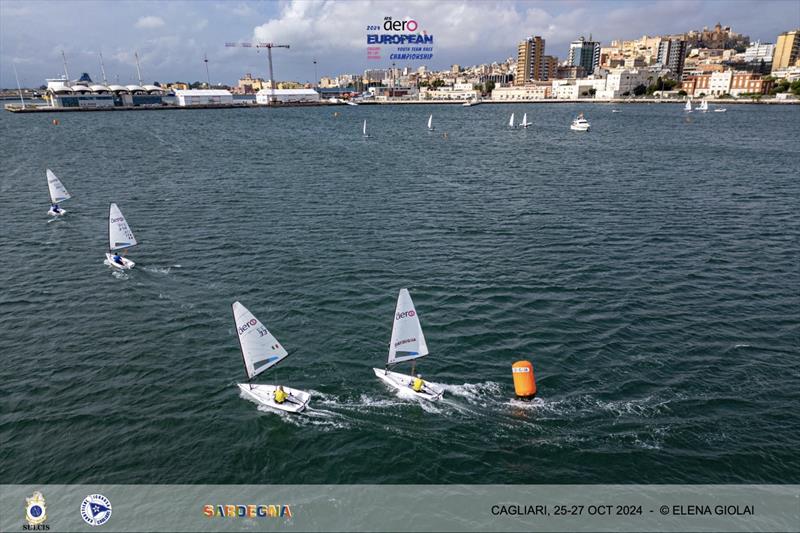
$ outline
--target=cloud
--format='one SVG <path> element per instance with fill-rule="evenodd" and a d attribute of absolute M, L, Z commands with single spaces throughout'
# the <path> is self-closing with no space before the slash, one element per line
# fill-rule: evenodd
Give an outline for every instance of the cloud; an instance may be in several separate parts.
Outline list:
<path fill-rule="evenodd" d="M 146 29 L 152 29 L 164 26 L 165 24 L 164 20 L 159 17 L 155 16 L 145 16 L 139 18 L 135 24 L 135 28 Z"/>

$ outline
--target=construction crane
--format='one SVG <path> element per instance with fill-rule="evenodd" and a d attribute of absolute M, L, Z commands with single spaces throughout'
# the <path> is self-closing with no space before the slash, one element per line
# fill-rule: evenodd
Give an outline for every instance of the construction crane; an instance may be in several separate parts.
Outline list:
<path fill-rule="evenodd" d="M 251 43 L 235 43 L 229 42 L 224 45 L 227 47 L 260 48 L 266 48 L 268 52 L 269 74 L 271 91 L 270 100 L 270 105 L 276 103 L 275 90 L 275 80 L 273 71 L 272 52 L 272 48 L 284 48 L 289 49 L 290 45 L 283 45 L 271 43 L 259 43 L 254 45 Z"/>

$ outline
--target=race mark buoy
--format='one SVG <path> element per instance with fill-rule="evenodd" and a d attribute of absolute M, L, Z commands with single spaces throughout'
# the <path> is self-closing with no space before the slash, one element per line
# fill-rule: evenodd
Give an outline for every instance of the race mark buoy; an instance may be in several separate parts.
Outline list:
<path fill-rule="evenodd" d="M 59 125 L 60 123 L 58 119 L 53 119 L 52 122 L 53 125 Z"/>
<path fill-rule="evenodd" d="M 537 389 L 535 381 L 534 371 L 532 363 L 528 361 L 518 361 L 512 364 L 512 372 L 515 391 L 517 398 L 527 400 L 533 399 L 537 393 Z"/>

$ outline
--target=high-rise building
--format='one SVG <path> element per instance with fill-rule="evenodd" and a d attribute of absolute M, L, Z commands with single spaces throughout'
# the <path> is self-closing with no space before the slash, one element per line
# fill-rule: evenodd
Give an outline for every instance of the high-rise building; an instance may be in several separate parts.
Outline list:
<path fill-rule="evenodd" d="M 657 61 L 661 64 L 663 68 L 667 68 L 672 72 L 676 79 L 680 79 L 682 75 L 686 54 L 686 42 L 682 39 L 675 38 L 671 39 L 664 39 L 659 43 Z"/>
<path fill-rule="evenodd" d="M 773 71 L 798 65 L 798 61 L 800 61 L 800 29 L 784 32 L 778 36 L 772 62 L 772 69 Z"/>
<path fill-rule="evenodd" d="M 582 66 L 587 75 L 591 74 L 599 64 L 600 60 L 600 43 L 592 41 L 591 39 L 587 41 L 583 36 L 577 40 L 572 42 L 568 53 L 567 64 L 573 66 Z"/>
<path fill-rule="evenodd" d="M 543 80 L 545 75 L 543 58 L 545 46 L 545 40 L 538 36 L 533 36 L 519 43 L 518 48 L 518 54 L 514 84 L 520 86 L 532 81 L 539 81 Z"/>
<path fill-rule="evenodd" d="M 543 75 L 542 80 L 551 80 L 556 78 L 556 74 L 558 66 L 558 62 L 556 57 L 548 55 L 543 56 Z"/>

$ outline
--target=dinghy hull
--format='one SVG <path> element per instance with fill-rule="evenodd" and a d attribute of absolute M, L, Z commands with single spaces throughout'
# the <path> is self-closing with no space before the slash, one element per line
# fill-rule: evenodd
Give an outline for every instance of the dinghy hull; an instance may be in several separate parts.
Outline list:
<path fill-rule="evenodd" d="M 417 392 L 412 389 L 413 380 L 413 376 L 390 371 L 385 369 L 373 368 L 375 375 L 390 387 L 398 390 L 405 391 L 419 398 L 431 401 L 435 401 L 442 398 L 444 391 L 437 388 L 426 382 L 422 391 Z"/>
<path fill-rule="evenodd" d="M 53 217 L 63 216 L 66 212 L 66 210 L 62 209 L 59 210 L 59 212 L 56 212 L 51 209 L 48 211 L 48 215 L 52 216 Z"/>
<path fill-rule="evenodd" d="M 274 401 L 274 393 L 277 387 L 274 385 L 252 385 L 241 382 L 238 386 L 244 395 L 249 399 L 261 405 L 287 412 L 294 413 L 299 413 L 306 409 L 311 397 L 309 393 L 304 391 L 287 387 L 282 388 L 289 396 L 287 400 L 281 404 Z"/>
<path fill-rule="evenodd" d="M 109 253 L 106 253 L 106 257 L 109 264 L 111 267 L 121 270 L 130 270 L 135 266 L 135 262 L 124 257 L 122 257 L 123 265 L 119 264 L 113 260 L 113 255 Z"/>

